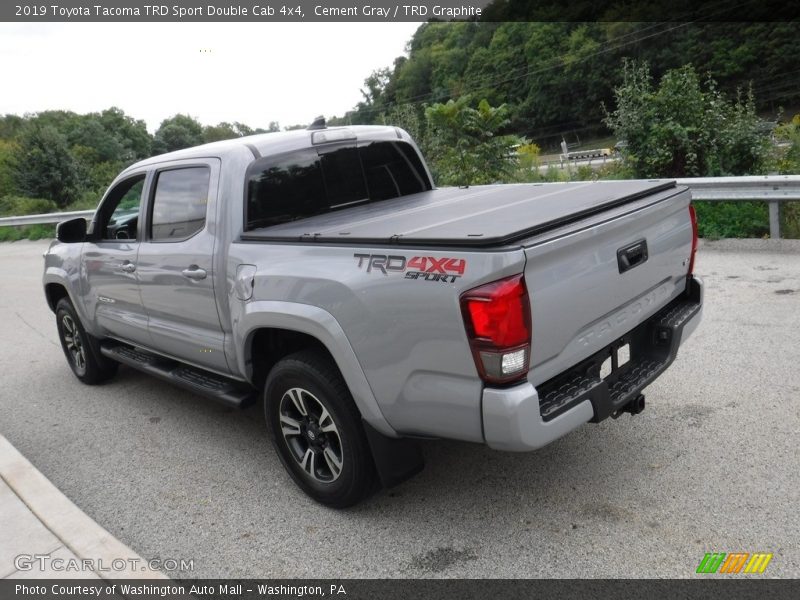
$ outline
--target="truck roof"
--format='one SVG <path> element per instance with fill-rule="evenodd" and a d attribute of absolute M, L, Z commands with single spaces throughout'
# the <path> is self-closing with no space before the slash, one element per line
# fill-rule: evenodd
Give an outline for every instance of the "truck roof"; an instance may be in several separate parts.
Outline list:
<path fill-rule="evenodd" d="M 151 157 L 135 163 L 126 169 L 125 172 L 138 168 L 167 161 L 206 157 L 215 157 L 222 158 L 227 154 L 245 149 L 252 153 L 254 157 L 283 153 L 313 146 L 312 137 L 315 133 L 322 132 L 351 131 L 359 141 L 382 140 L 396 140 L 411 141 L 407 133 L 397 127 L 387 126 L 357 126 L 333 127 L 311 130 L 305 129 L 259 134 L 204 144 Z"/>

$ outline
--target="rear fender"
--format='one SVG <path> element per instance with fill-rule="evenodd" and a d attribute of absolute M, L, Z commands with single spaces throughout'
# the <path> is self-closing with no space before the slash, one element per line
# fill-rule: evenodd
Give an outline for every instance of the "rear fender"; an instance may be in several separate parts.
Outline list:
<path fill-rule="evenodd" d="M 397 434 L 384 417 L 358 360 L 342 328 L 333 316 L 325 310 L 311 305 L 281 301 L 252 301 L 245 304 L 240 315 L 234 317 L 234 343 L 237 350 L 237 370 L 251 382 L 255 381 L 251 357 L 250 346 L 256 331 L 263 328 L 276 328 L 299 332 L 311 336 L 324 345 L 335 361 L 350 391 L 363 419 L 378 432 L 388 437 L 397 438 Z"/>

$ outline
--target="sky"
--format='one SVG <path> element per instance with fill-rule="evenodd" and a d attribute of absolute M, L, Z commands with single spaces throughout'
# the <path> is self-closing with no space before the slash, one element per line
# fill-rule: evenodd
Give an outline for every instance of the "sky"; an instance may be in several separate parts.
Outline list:
<path fill-rule="evenodd" d="M 405 46 L 420 23 L 53 23 L 45 24 L 0 24 L 0 114 L 20 114 L 59 108 L 85 114 L 117 106 L 136 119 L 144 119 L 152 134 L 163 119 L 178 113 L 189 114 L 205 125 L 238 121 L 253 127 L 267 127 L 270 121 L 278 121 L 281 126 L 310 123 L 318 114 L 341 116 L 363 98 L 359 91 L 371 71 L 392 65 L 395 58 L 405 53 Z"/>

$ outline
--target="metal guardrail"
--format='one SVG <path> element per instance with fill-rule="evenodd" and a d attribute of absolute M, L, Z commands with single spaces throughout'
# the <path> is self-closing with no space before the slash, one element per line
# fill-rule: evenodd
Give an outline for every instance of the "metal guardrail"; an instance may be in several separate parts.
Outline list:
<path fill-rule="evenodd" d="M 691 190 L 693 199 L 704 201 L 765 201 L 769 203 L 769 214 L 770 234 L 771 238 L 780 238 L 780 202 L 800 201 L 800 175 L 768 175 L 766 176 L 744 176 L 693 178 L 680 178 L 675 181 L 680 185 L 687 185 Z M 0 226 L 13 226 L 56 223 L 76 217 L 83 217 L 89 220 L 94 214 L 94 210 L 87 210 L 0 218 Z"/>
<path fill-rule="evenodd" d="M 42 214 L 7 217 L 0 218 L 0 226 L 20 226 L 38 224 L 52 224 L 78 217 L 83 217 L 90 221 L 96 211 L 92 210 L 80 211 L 60 212 Z"/>
<path fill-rule="evenodd" d="M 769 217 L 770 237 L 776 239 L 780 238 L 780 203 L 790 201 L 800 201 L 800 175 L 768 175 L 764 176 L 743 176 L 692 178 L 680 178 L 675 181 L 680 185 L 686 185 L 690 188 L 693 200 L 710 201 L 767 201 L 769 208 Z"/>

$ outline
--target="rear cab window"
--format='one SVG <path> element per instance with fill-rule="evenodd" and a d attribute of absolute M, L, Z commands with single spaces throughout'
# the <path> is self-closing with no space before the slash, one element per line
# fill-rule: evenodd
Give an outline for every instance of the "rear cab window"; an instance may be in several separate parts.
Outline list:
<path fill-rule="evenodd" d="M 377 141 L 358 145 L 339 146 L 332 148 L 308 148 L 279 156 L 265 157 L 254 162 L 248 170 L 245 231 L 275 225 L 353 206 L 375 202 L 430 190 L 430 181 L 418 154 L 410 144 L 400 141 Z"/>

